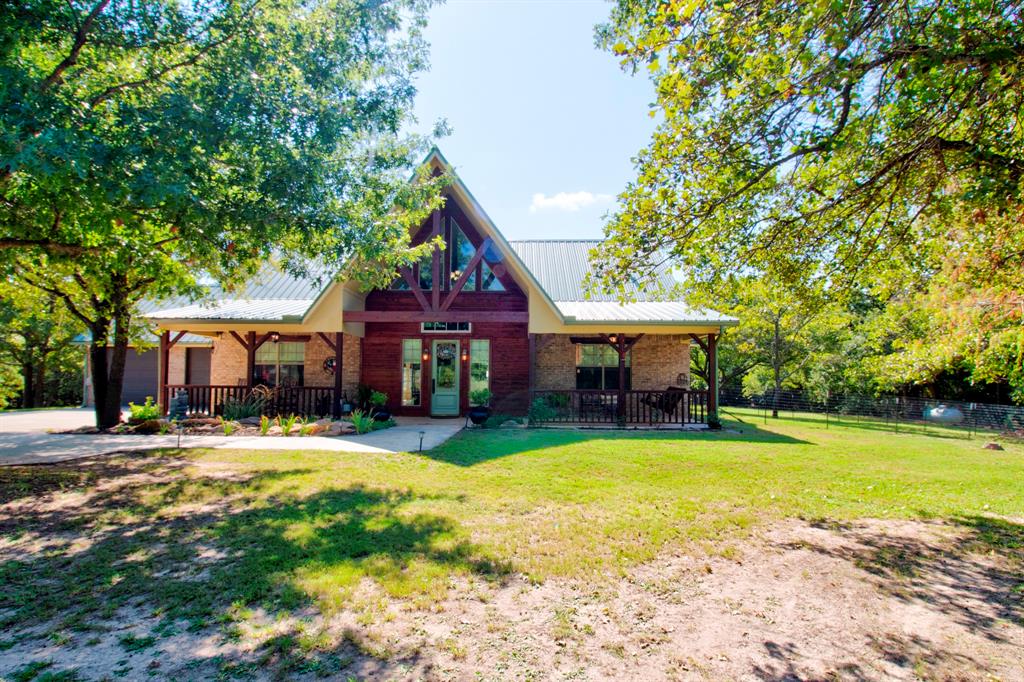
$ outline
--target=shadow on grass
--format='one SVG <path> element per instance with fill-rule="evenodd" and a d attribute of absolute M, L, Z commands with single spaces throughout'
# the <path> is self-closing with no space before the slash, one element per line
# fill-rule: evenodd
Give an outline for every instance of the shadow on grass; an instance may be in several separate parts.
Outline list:
<path fill-rule="evenodd" d="M 807 441 L 762 429 L 755 425 L 731 420 L 723 421 L 723 429 L 714 431 L 701 431 L 674 429 L 646 430 L 570 428 L 486 429 L 464 430 L 440 446 L 421 454 L 435 460 L 460 466 L 471 466 L 492 460 L 551 448 L 591 443 L 621 443 L 622 447 L 635 447 L 649 441 L 668 442 L 684 448 L 688 443 L 742 442 L 747 443 L 813 445 Z"/>
<path fill-rule="evenodd" d="M 405 490 L 371 489 L 357 485 L 301 495 L 287 485 L 289 480 L 312 472 L 308 468 L 213 475 L 182 474 L 178 465 L 171 462 L 142 482 L 126 463 L 122 485 L 112 485 L 117 469 L 107 470 L 106 486 L 66 505 L 52 505 L 32 515 L 11 516 L 12 506 L 0 510 L 0 532 L 38 546 L 0 564 L 0 629 L 12 635 L 45 626 L 34 638 L 45 642 L 46 630 L 106 634 L 131 623 L 169 636 L 182 628 L 199 633 L 241 619 L 240 609 L 259 609 L 270 622 L 297 613 L 317 613 L 345 607 L 353 589 L 368 579 L 387 592 L 400 596 L 444 592 L 453 573 L 499 578 L 510 570 L 469 543 L 454 520 L 408 508 L 428 498 Z M 353 637 L 334 658 L 366 667 L 371 648 L 357 646 Z M 175 665 L 234 666 L 242 662 L 185 658 Z M 283 656 L 279 646 L 267 655 L 298 666 L 296 655 Z"/>
<path fill-rule="evenodd" d="M 845 560 L 874 577 L 878 587 L 886 593 L 908 603 L 917 603 L 942 613 L 970 630 L 994 641 L 1005 641 L 1005 624 L 1024 625 L 1024 524 L 986 516 L 956 516 L 947 520 L 957 528 L 952 538 L 913 537 L 885 534 L 853 524 L 842 524 L 829 528 L 850 542 L 831 547 L 802 542 L 794 546 Z"/>

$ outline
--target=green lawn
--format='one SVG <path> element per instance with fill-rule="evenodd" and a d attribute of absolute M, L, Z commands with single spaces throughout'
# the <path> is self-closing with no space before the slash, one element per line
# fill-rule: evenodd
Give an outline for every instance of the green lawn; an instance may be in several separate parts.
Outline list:
<path fill-rule="evenodd" d="M 786 516 L 840 521 L 866 517 L 941 518 L 978 529 L 979 536 L 1019 554 L 1024 538 L 1024 446 L 1007 442 L 1005 451 L 982 450 L 983 439 L 893 432 L 870 422 L 828 426 L 814 417 L 759 423 L 744 415 L 719 433 L 517 431 L 466 431 L 431 453 L 386 455 L 293 452 L 191 451 L 112 459 L 89 465 L 0 468 L 0 546 L 8 560 L 0 565 L 0 629 L 12 633 L 31 624 L 50 624 L 54 631 L 88 631 L 126 606 L 162 617 L 165 628 L 242 622 L 258 607 L 278 614 L 310 606 L 324 614 L 347 608 L 354 589 L 368 577 L 384 593 L 424 608 L 448 591 L 452 575 L 497 581 L 515 572 L 541 582 L 552 575 L 606 580 L 668 548 L 684 546 L 727 557 L 750 529 Z M 19 510 L 53 492 L 67 503 L 27 514 Z M 991 514 L 1018 521 L 990 520 Z"/>

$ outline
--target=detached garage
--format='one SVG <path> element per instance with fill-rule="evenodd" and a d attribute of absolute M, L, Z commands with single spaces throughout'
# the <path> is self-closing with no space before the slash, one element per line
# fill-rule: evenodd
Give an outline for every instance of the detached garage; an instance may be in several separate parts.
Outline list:
<path fill-rule="evenodd" d="M 171 349 L 169 361 L 169 378 L 171 383 L 186 383 L 209 384 L 212 342 L 208 337 L 190 334 L 184 337 Z M 154 346 L 141 349 L 129 348 L 127 355 L 121 404 L 126 405 L 130 402 L 142 404 L 148 396 L 157 399 L 158 385 L 159 352 L 154 341 Z M 88 352 L 85 352 L 85 405 L 94 405 L 91 383 Z M 112 354 L 112 348 L 108 348 L 107 356 L 109 364 Z"/>

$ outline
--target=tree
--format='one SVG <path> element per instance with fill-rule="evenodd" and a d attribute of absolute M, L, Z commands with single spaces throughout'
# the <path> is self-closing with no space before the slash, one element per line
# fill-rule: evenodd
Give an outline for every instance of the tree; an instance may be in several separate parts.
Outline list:
<path fill-rule="evenodd" d="M 17 369 L 21 376 L 20 389 L 22 407 L 36 407 L 48 404 L 46 389 L 48 377 L 69 359 L 72 343 L 79 330 L 61 304 L 53 297 L 31 289 L 0 282 L 0 363 Z"/>
<path fill-rule="evenodd" d="M 772 390 L 773 417 L 778 417 L 778 399 L 784 386 L 812 363 L 821 349 L 838 341 L 837 337 L 848 327 L 849 319 L 842 309 L 825 303 L 820 296 L 812 302 L 793 294 L 786 289 L 762 278 L 748 277 L 730 279 L 728 289 L 720 288 L 713 298 L 701 299 L 700 303 L 714 308 L 740 319 L 740 325 L 728 334 L 720 348 L 733 348 L 731 357 L 727 354 L 725 366 L 720 362 L 721 380 L 734 382 L 743 379 L 744 389 L 759 393 Z M 703 380 L 707 380 L 706 362 L 698 362 L 694 370 Z"/>
<path fill-rule="evenodd" d="M 230 286 L 271 256 L 296 273 L 310 271 L 310 259 L 337 275 L 342 265 L 369 284 L 382 284 L 398 266 L 414 261 L 425 247 L 409 249 L 408 230 L 439 204 L 440 177 L 407 182 L 415 156 L 424 151 L 425 140 L 402 133 L 415 92 L 411 78 L 424 67 L 425 45 L 420 34 L 427 5 L 419 0 L 368 3 L 361 0 L 158 2 L 29 0 L 0 10 L 0 266 L 58 299 L 91 331 L 98 426 L 108 426 L 118 421 L 124 356 L 135 327 L 133 303 L 173 291 L 196 292 L 197 276 L 211 276 Z M 109 368 L 105 360 L 108 341 L 114 345 Z"/>
<path fill-rule="evenodd" d="M 1024 128 L 1018 121 L 1024 102 L 1024 22 L 1019 1 L 959 0 L 948 2 L 742 0 L 708 3 L 685 0 L 619 0 L 608 24 L 598 28 L 598 42 L 621 57 L 625 69 L 648 71 L 656 87 L 657 103 L 651 114 L 663 116 L 650 144 L 636 160 L 638 178 L 621 194 L 621 207 L 608 224 L 609 239 L 597 254 L 606 287 L 622 291 L 627 282 L 669 258 L 682 265 L 690 287 L 711 291 L 731 274 L 753 270 L 795 290 L 825 286 L 834 294 L 884 284 L 889 273 L 918 267 L 920 247 L 945 239 L 941 218 L 957 211 L 980 209 L 993 213 L 1019 202 L 1024 171 Z"/>

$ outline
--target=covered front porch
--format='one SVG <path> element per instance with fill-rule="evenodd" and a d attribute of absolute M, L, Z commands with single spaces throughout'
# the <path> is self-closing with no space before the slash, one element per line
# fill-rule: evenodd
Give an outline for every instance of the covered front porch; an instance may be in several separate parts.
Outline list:
<path fill-rule="evenodd" d="M 341 417 L 344 399 L 354 397 L 358 373 L 358 363 L 346 373 L 346 354 L 352 365 L 353 353 L 346 351 L 346 334 L 342 332 L 287 333 L 274 331 L 205 331 L 201 332 L 215 339 L 210 382 L 174 384 L 168 381 L 171 351 L 189 331 L 163 331 L 159 338 L 158 401 L 166 415 L 171 399 L 183 392 L 187 397 L 186 414 L 191 415 L 222 416 L 225 404 L 250 401 L 258 404 L 261 412 L 269 416 L 294 415 L 305 417 Z M 349 345 L 359 339 L 348 338 Z"/>
<path fill-rule="evenodd" d="M 659 335 L 643 333 L 598 333 L 588 335 L 557 335 L 554 339 L 544 339 L 544 335 L 531 335 L 532 364 L 530 422 L 538 425 L 617 426 L 678 426 L 704 425 L 717 423 L 718 389 L 716 372 L 709 372 L 708 389 L 693 389 L 690 383 L 690 342 L 700 345 L 708 359 L 708 367 L 716 367 L 718 334 Z M 575 351 L 575 387 L 564 386 L 568 382 L 563 378 L 559 381 L 557 369 L 558 360 L 545 359 L 543 355 L 558 355 L 556 349 L 567 341 Z M 555 348 L 556 353 L 538 349 L 538 338 Z M 537 378 L 537 368 L 545 375 Z"/>

